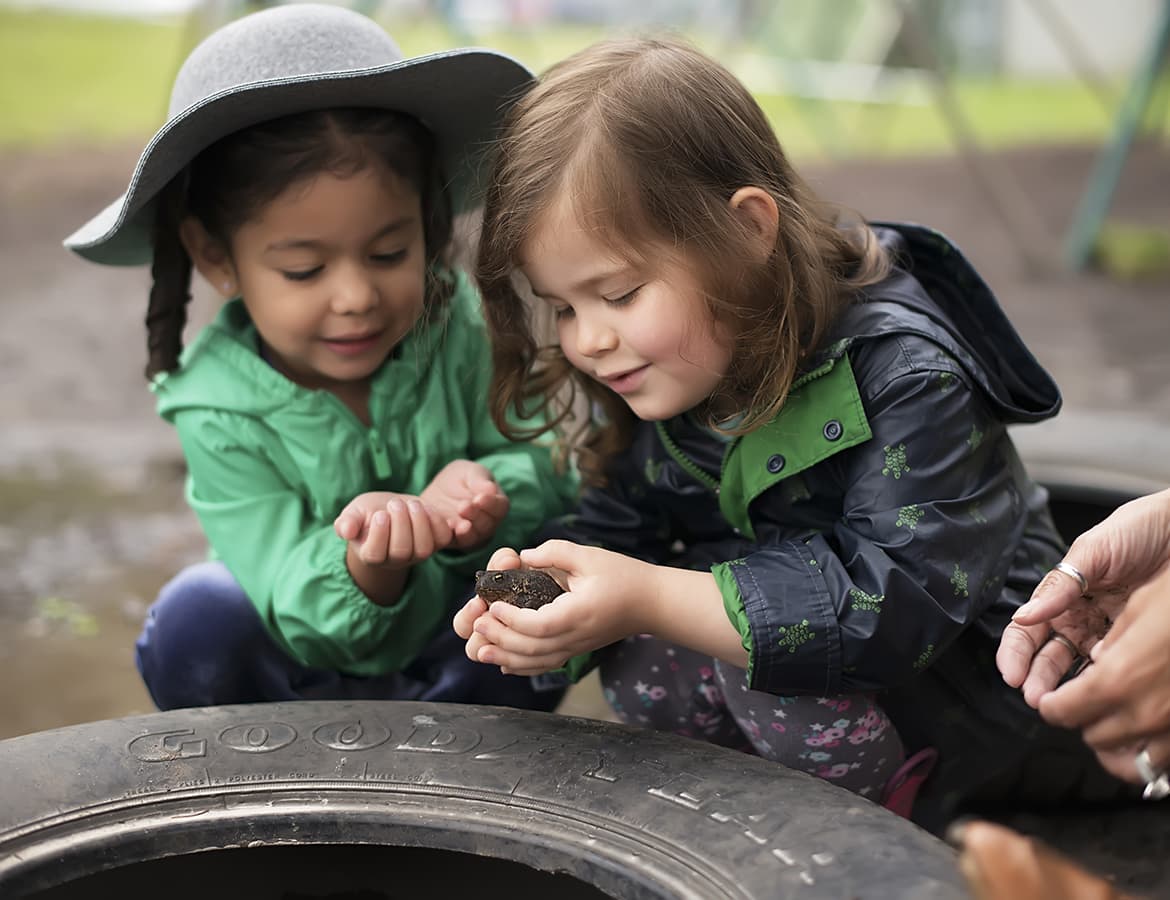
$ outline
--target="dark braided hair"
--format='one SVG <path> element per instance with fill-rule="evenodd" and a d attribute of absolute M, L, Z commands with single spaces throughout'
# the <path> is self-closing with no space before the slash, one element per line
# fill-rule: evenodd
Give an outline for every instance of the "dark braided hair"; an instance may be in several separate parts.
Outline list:
<path fill-rule="evenodd" d="M 146 319 L 148 355 L 147 379 L 178 368 L 190 294 L 192 262 L 179 238 L 179 225 L 187 215 L 197 219 L 211 238 L 230 251 L 232 234 L 292 185 L 326 172 L 345 178 L 376 164 L 384 165 L 411 184 L 420 194 L 423 217 L 427 280 L 425 295 L 428 314 L 432 316 L 449 300 L 455 283 L 451 275 L 452 209 L 432 134 L 411 116 L 377 109 L 346 108 L 311 112 L 278 118 L 232 134 L 201 151 L 188 167 L 167 185 L 157 198 L 153 234 L 153 281 Z"/>
<path fill-rule="evenodd" d="M 179 231 L 186 178 L 184 174 L 176 178 L 161 192 L 157 202 L 152 238 L 153 247 L 152 284 L 146 317 L 148 360 L 145 375 L 152 380 L 156 374 L 176 369 L 182 346 L 182 332 L 187 320 L 187 306 L 191 299 L 191 282 L 192 262 L 180 240 Z"/>

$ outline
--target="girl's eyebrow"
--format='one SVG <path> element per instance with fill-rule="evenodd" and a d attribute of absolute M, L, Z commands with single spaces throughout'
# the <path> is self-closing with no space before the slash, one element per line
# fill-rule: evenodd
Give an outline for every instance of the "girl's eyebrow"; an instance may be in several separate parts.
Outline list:
<path fill-rule="evenodd" d="M 600 284 L 604 283 L 626 273 L 630 267 L 626 264 L 621 264 L 613 268 L 596 273 L 569 286 L 569 293 L 583 292 L 596 287 Z M 542 300 L 559 300 L 557 296 L 542 291 L 529 279 L 529 285 L 535 297 Z"/>
<path fill-rule="evenodd" d="M 320 249 L 326 245 L 325 241 L 313 239 L 293 239 L 275 242 L 265 248 L 264 253 L 294 249 Z M 416 217 L 408 215 L 392 221 L 377 232 L 370 240 L 375 241 L 389 234 L 402 229 L 416 222 Z"/>

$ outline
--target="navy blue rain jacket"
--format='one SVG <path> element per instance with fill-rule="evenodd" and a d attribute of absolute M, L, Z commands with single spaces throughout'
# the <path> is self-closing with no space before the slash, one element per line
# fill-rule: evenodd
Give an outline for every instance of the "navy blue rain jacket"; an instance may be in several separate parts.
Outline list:
<path fill-rule="evenodd" d="M 993 655 L 1009 618 L 1065 549 L 1048 512 L 1046 492 L 1029 478 L 1008 435 L 1007 424 L 1041 421 L 1056 414 L 1062 401 L 1056 385 L 1025 346 L 987 286 L 955 246 L 938 233 L 917 225 L 874 225 L 897 262 L 894 271 L 844 312 L 827 343 L 801 374 L 779 416 L 757 431 L 728 443 L 685 415 L 660 423 L 640 423 L 630 448 L 613 463 L 607 488 L 587 490 L 576 513 L 552 525 L 541 535 L 601 546 L 652 562 L 712 570 L 749 656 L 750 687 L 777 695 L 876 692 L 911 752 L 929 745 L 940 752 L 940 763 L 921 796 L 925 819 L 937 816 L 1032 753 L 1057 748 L 1088 761 L 1075 736 L 1049 728 L 998 675 Z M 593 661 L 578 657 L 565 670 L 577 678 Z"/>

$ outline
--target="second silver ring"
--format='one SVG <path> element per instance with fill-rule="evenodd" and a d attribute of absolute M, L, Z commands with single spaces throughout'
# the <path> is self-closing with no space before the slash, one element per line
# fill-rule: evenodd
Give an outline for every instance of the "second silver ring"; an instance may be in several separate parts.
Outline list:
<path fill-rule="evenodd" d="M 1075 659 L 1080 658 L 1082 654 L 1077 646 L 1071 639 L 1057 631 L 1054 630 L 1050 632 L 1047 640 L 1051 642 L 1055 642 L 1064 646 L 1071 652 Z"/>

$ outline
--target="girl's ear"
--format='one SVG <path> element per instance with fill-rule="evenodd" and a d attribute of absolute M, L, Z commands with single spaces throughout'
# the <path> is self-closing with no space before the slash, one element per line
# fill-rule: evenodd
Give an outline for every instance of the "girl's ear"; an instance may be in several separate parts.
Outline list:
<path fill-rule="evenodd" d="M 238 294 L 238 282 L 234 266 L 227 251 L 220 242 L 211 237 L 199 220 L 192 216 L 188 216 L 180 223 L 179 232 L 180 239 L 194 266 L 203 278 L 225 299 L 230 299 Z"/>
<path fill-rule="evenodd" d="M 774 198 L 764 189 L 754 186 L 745 186 L 735 192 L 729 202 L 731 208 L 758 241 L 759 262 L 767 260 L 774 251 L 779 227 L 779 210 Z"/>

